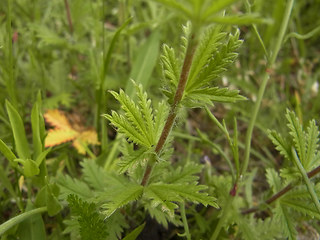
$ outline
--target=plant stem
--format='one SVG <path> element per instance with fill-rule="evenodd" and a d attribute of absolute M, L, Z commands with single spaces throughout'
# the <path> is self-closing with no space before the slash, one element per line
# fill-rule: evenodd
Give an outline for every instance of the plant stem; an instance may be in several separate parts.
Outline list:
<path fill-rule="evenodd" d="M 272 196 L 263 203 L 261 204 L 257 207 L 250 208 L 242 211 L 241 213 L 244 215 L 248 214 L 253 213 L 259 210 L 261 205 L 270 204 L 278 199 L 289 191 L 295 186 L 293 185 L 295 184 L 291 183 L 289 184 L 278 192 Z M 320 172 L 320 166 L 318 166 L 318 167 L 311 171 L 307 173 L 307 177 L 310 178 L 314 177 L 314 176 Z"/>
<path fill-rule="evenodd" d="M 182 219 L 185 232 L 185 237 L 186 235 L 187 240 L 191 240 L 191 236 L 189 230 L 188 224 L 185 211 L 185 204 L 183 203 L 180 204 L 180 209 L 181 217 Z"/>
<path fill-rule="evenodd" d="M 66 10 L 68 23 L 70 32 L 72 35 L 73 31 L 73 25 L 71 16 L 70 9 L 68 2 L 68 0 L 64 0 Z"/>
<path fill-rule="evenodd" d="M 294 158 L 293 158 L 299 170 L 306 185 L 309 193 L 312 199 L 314 204 L 320 214 L 320 205 L 319 200 L 317 196 L 310 180 L 306 172 L 299 159 L 298 158 L 296 151 L 292 148 L 292 151 Z"/>
<path fill-rule="evenodd" d="M 155 149 L 156 154 L 160 153 L 171 131 L 174 122 L 177 115 L 178 106 L 183 96 L 189 73 L 193 58 L 196 47 L 197 47 L 196 35 L 194 32 L 190 36 L 189 42 L 184 60 L 183 66 L 181 71 L 180 78 L 174 98 L 164 127 Z M 145 186 L 149 178 L 154 165 L 154 161 L 151 162 L 149 161 L 147 166 L 142 180 L 141 185 Z"/>
<path fill-rule="evenodd" d="M 3 234 L 12 227 L 18 224 L 28 218 L 36 214 L 42 213 L 47 211 L 47 207 L 42 207 L 40 208 L 34 209 L 30 211 L 23 213 L 17 216 L 12 218 L 4 223 L 0 225 L 0 236 Z"/>
<path fill-rule="evenodd" d="M 248 167 L 250 155 L 251 142 L 253 130 L 256 120 L 261 104 L 262 100 L 268 81 L 270 77 L 267 70 L 273 67 L 278 54 L 285 35 L 293 6 L 295 0 L 288 0 L 283 19 L 281 25 L 279 34 L 275 44 L 271 50 L 271 56 L 269 61 L 267 65 L 267 68 L 263 76 L 263 80 L 260 88 L 258 94 L 256 103 L 255 103 L 251 119 L 247 130 L 245 142 L 245 153 L 243 165 L 241 171 L 241 176 L 245 173 Z"/>

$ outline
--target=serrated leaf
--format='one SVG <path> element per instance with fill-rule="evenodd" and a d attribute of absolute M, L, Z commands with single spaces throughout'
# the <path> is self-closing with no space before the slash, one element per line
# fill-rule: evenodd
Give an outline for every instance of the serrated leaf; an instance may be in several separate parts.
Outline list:
<path fill-rule="evenodd" d="M 194 174 L 199 174 L 201 171 L 203 167 L 202 165 L 198 165 L 193 163 L 191 163 L 186 165 L 182 168 L 183 167 L 179 167 L 173 171 L 170 171 L 168 175 L 165 177 L 163 181 L 166 183 L 171 184 L 184 184 L 188 183 L 193 184 L 198 182 L 196 181 L 200 178 Z"/>
<path fill-rule="evenodd" d="M 215 28 L 211 27 L 204 33 L 201 39 L 202 39 L 197 50 L 196 51 L 192 65 L 190 71 L 187 84 L 186 87 L 186 91 L 190 91 L 195 83 L 196 79 L 197 76 L 200 72 L 208 63 L 213 53 L 217 51 L 218 48 L 221 43 L 221 39 L 222 39 L 226 36 L 226 32 L 220 32 L 221 28 L 222 27 L 217 27 Z"/>
<path fill-rule="evenodd" d="M 208 88 L 196 89 L 188 93 L 187 96 L 184 101 L 186 101 L 189 106 L 194 107 L 202 106 L 204 104 L 211 104 L 211 102 L 234 102 L 239 101 L 246 100 L 246 98 L 240 95 L 238 90 L 229 90 L 228 88 L 224 88 L 212 87 L 213 88 Z"/>
<path fill-rule="evenodd" d="M 270 187 L 271 188 L 273 189 L 273 193 L 274 193 L 278 192 L 281 188 L 281 180 L 277 172 L 273 169 L 269 168 L 270 169 L 266 169 L 266 175 L 267 181 Z"/>
<path fill-rule="evenodd" d="M 164 77 L 167 79 L 171 86 L 171 91 L 173 92 L 176 88 L 178 84 L 179 79 L 180 69 L 181 67 L 177 58 L 176 57 L 174 49 L 164 44 L 162 49 L 162 53 L 161 57 L 160 57 L 163 69 Z"/>
<path fill-rule="evenodd" d="M 128 140 L 140 145 L 148 147 L 149 145 L 148 141 L 143 137 L 141 135 L 135 128 L 131 126 L 130 122 L 127 120 L 121 115 L 120 115 L 114 111 L 112 111 L 111 115 L 107 114 L 103 115 L 105 117 L 109 120 L 114 127 L 116 127 L 119 133 L 123 133 L 128 139 Z"/>
<path fill-rule="evenodd" d="M 82 166 L 82 171 L 84 180 L 93 188 L 96 190 L 101 191 L 103 191 L 108 183 L 107 184 L 106 177 L 107 173 L 103 170 L 103 168 L 98 165 L 97 165 L 95 161 L 90 159 L 90 160 L 87 159 L 83 161 L 79 164 Z"/>
<path fill-rule="evenodd" d="M 178 194 L 173 191 L 168 191 L 168 189 L 163 188 L 158 185 L 154 184 L 153 184 L 146 187 L 144 193 L 144 198 L 151 200 L 151 205 L 154 209 L 160 205 L 161 210 L 164 212 L 168 213 L 168 214 L 172 219 L 174 216 L 174 212 L 178 207 L 178 205 L 172 202 L 175 201 L 179 202 L 184 201 L 180 198 Z"/>
<path fill-rule="evenodd" d="M 302 213 L 303 215 L 307 215 L 311 217 L 312 218 L 317 217 L 315 218 L 320 219 L 320 214 L 316 208 L 315 208 L 314 204 L 309 201 L 311 200 L 306 201 L 306 199 L 291 199 L 287 197 L 281 199 L 281 204 L 284 205 L 285 205 L 298 212 Z M 307 195 L 309 195 L 309 192 L 306 192 Z M 311 203 L 308 203 L 309 202 Z"/>
<path fill-rule="evenodd" d="M 240 33 L 238 29 L 234 35 L 230 34 L 228 39 L 226 43 L 223 43 L 221 47 L 219 47 L 221 39 L 225 36 L 220 33 L 216 36 L 219 36 L 218 42 L 213 42 L 211 47 L 213 52 L 207 54 L 206 61 L 202 60 L 199 62 L 202 64 L 198 71 L 193 75 L 193 78 L 189 78 L 187 83 L 186 90 L 186 98 L 188 95 L 188 93 L 194 90 L 203 88 L 208 86 L 208 84 L 220 76 L 226 69 L 236 58 L 238 54 L 236 52 L 241 45 L 243 41 L 238 39 Z M 200 64 L 195 61 L 194 65 Z M 206 48 L 202 51 L 206 52 Z"/>
<path fill-rule="evenodd" d="M 149 142 L 153 144 L 155 143 L 154 134 L 154 118 L 151 106 L 151 100 L 147 98 L 147 93 L 143 91 L 142 85 L 140 84 L 135 84 L 136 89 L 136 93 L 139 101 L 138 102 L 141 112 L 143 118 L 145 123 L 146 129 L 144 130 L 148 133 L 147 137 L 148 135 Z"/>
<path fill-rule="evenodd" d="M 316 161 L 316 155 L 318 150 L 319 135 L 319 131 L 317 126 L 315 120 L 311 120 L 308 127 L 306 136 L 307 140 L 307 150 L 306 157 L 305 161 L 304 166 L 306 170 L 311 170 L 314 164 L 315 165 L 316 164 L 315 159 Z"/>
<path fill-rule="evenodd" d="M 123 188 L 118 189 L 112 193 L 113 198 L 111 199 L 107 199 L 107 203 L 106 203 L 101 206 L 104 210 L 103 212 L 106 216 L 106 218 L 110 217 L 116 210 L 133 201 L 136 201 L 142 195 L 143 191 L 143 186 L 136 184 L 131 184 Z"/>
<path fill-rule="evenodd" d="M 144 161 L 145 161 L 145 159 L 148 154 L 148 149 L 144 148 L 142 148 L 135 151 L 133 150 L 123 156 L 118 164 L 120 173 L 123 173 L 130 169 L 134 169 L 137 165 L 138 164 Z"/>
<path fill-rule="evenodd" d="M 275 210 L 275 214 L 274 216 L 276 220 L 281 227 L 281 229 L 285 237 L 288 237 L 289 240 L 295 240 L 297 235 L 297 231 L 296 231 L 292 216 L 288 213 L 288 209 L 280 204 L 279 203 Z"/>
<path fill-rule="evenodd" d="M 280 153 L 282 155 L 288 160 L 292 159 L 291 158 L 291 152 L 290 147 L 287 143 L 287 142 L 279 133 L 274 130 L 270 131 L 269 129 L 268 131 L 268 136 L 269 138 L 275 146 L 275 147 Z"/>
<path fill-rule="evenodd" d="M 288 127 L 291 131 L 289 132 L 292 137 L 293 137 L 293 141 L 295 144 L 295 148 L 296 148 L 299 155 L 299 157 L 303 166 L 305 167 L 306 155 L 306 140 L 305 133 L 303 130 L 302 126 L 299 121 L 294 112 L 287 110 L 286 117 L 288 121 Z"/>
<path fill-rule="evenodd" d="M 70 176 L 66 175 L 59 174 L 57 178 L 57 183 L 60 187 L 61 193 L 59 197 L 62 199 L 66 199 L 68 195 L 73 194 L 77 195 L 86 200 L 91 198 L 94 196 L 93 195 L 90 189 L 86 183 L 77 179 L 72 179 Z"/>
<path fill-rule="evenodd" d="M 208 193 L 202 191 L 207 189 L 208 187 L 204 185 L 191 185 L 191 184 L 186 186 L 181 184 L 152 184 L 149 186 L 156 186 L 158 192 L 159 191 L 163 191 L 163 192 L 167 191 L 167 195 L 172 197 L 174 193 L 175 194 L 181 198 L 182 198 L 195 203 L 200 203 L 204 205 L 205 206 L 210 205 L 214 207 L 218 208 L 218 206 L 215 201 L 216 200 L 214 197 L 208 196 Z M 178 201 L 177 199 L 174 201 Z"/>

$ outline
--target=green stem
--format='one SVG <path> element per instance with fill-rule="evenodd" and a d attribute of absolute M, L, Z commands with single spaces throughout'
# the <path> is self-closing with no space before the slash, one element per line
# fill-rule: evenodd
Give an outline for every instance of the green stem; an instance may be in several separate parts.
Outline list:
<path fill-rule="evenodd" d="M 166 122 L 158 142 L 155 149 L 156 154 L 159 154 L 163 148 L 168 137 L 172 129 L 173 124 L 177 115 L 178 109 L 179 104 L 182 99 L 191 66 L 195 50 L 196 50 L 197 44 L 196 37 L 197 35 L 194 31 L 190 36 L 189 42 L 184 60 L 183 66 L 181 72 L 179 81 L 174 98 L 173 102 L 170 109 Z M 154 165 L 154 161 L 149 161 L 147 166 L 142 180 L 141 185 L 145 186 L 147 183 Z"/>
<path fill-rule="evenodd" d="M 30 211 L 23 213 L 17 216 L 12 218 L 4 223 L 0 225 L 0 236 L 2 235 L 8 230 L 12 227 L 16 225 L 30 217 L 37 214 L 42 213 L 47 211 L 47 207 L 43 207 L 35 209 L 34 209 Z"/>
<path fill-rule="evenodd" d="M 182 219 L 185 232 L 185 237 L 186 235 L 187 240 L 191 240 L 191 236 L 189 230 L 188 224 L 185 211 L 185 204 L 183 203 L 180 204 L 180 209 L 181 217 Z"/>
<path fill-rule="evenodd" d="M 256 120 L 261 104 L 262 100 L 268 81 L 270 77 L 268 71 L 266 71 L 263 76 L 263 80 L 260 88 L 258 94 L 256 103 L 255 103 L 251 119 L 247 130 L 245 142 L 245 153 L 243 165 L 241 171 L 241 176 L 245 173 L 248 167 L 250 155 L 251 142 L 253 129 L 255 125 Z M 267 70 L 273 67 L 281 46 L 283 42 L 284 36 L 287 29 L 292 9 L 294 4 L 294 0 L 288 0 L 278 37 L 275 44 L 271 50 L 271 56 L 267 66 Z"/>
<path fill-rule="evenodd" d="M 320 205 L 319 200 L 315 192 L 311 182 L 308 176 L 299 159 L 298 158 L 296 151 L 293 148 L 292 151 L 294 158 L 293 158 L 307 186 L 308 191 L 312 199 L 314 204 L 320 214 Z"/>
<path fill-rule="evenodd" d="M 228 195 L 227 203 L 226 204 L 224 208 L 223 210 L 222 208 L 222 215 L 220 219 L 219 220 L 214 232 L 213 233 L 210 239 L 211 240 L 216 240 L 219 235 L 220 231 L 222 228 L 224 224 L 227 219 L 231 205 L 232 205 L 234 197 L 230 195 Z"/>

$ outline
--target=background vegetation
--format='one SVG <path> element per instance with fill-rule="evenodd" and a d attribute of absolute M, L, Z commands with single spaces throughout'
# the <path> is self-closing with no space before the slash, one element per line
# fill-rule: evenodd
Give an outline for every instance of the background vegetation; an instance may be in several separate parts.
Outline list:
<path fill-rule="evenodd" d="M 320 163 L 318 124 L 320 119 L 319 62 L 320 2 L 316 0 L 301 1 L 285 0 L 238 0 L 185 0 L 177 1 L 169 0 L 147 1 L 140 0 L 96 1 L 76 0 L 52 1 L 30 0 L 2 0 L 0 4 L 0 121 L 0 233 L 1 239 L 252 239 L 318 239 L 320 212 L 319 200 L 320 188 L 318 174 Z M 146 132 L 159 137 L 172 103 L 182 67 L 184 53 L 192 43 L 193 35 L 201 47 L 210 34 L 210 27 L 216 29 L 217 46 L 208 44 L 198 55 L 200 59 L 190 73 L 202 70 L 209 65 L 209 57 L 201 62 L 201 56 L 212 56 L 219 60 L 218 51 L 228 53 L 220 58 L 222 64 L 213 65 L 214 86 L 229 88 L 230 94 L 219 93 L 216 97 L 191 97 L 191 78 L 175 116 L 176 120 L 162 151 L 153 148 L 158 142 L 150 140 L 149 145 L 134 139 L 138 133 L 130 137 L 116 124 L 115 111 L 120 115 L 130 112 L 124 106 L 133 98 L 146 118 L 133 127 L 146 126 Z M 178 74 L 165 63 L 169 63 L 171 47 L 175 50 Z M 54 128 L 59 131 L 48 144 L 49 133 Z M 153 170 L 150 179 L 144 172 L 149 168 Z M 118 95 L 120 87 L 128 97 Z M 181 188 L 190 188 L 190 192 L 181 192 Z M 148 118 L 150 108 L 155 117 Z M 152 109 L 144 90 L 152 101 Z M 129 116 L 126 127 L 132 123 Z M 121 193 L 132 193 L 130 197 Z M 220 38 L 222 31 L 227 35 Z M 135 159 L 127 158 L 138 155 Z"/>

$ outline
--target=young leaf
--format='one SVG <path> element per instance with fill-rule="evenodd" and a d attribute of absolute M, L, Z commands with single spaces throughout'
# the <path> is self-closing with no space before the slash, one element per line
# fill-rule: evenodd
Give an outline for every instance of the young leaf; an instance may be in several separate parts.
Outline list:
<path fill-rule="evenodd" d="M 125 111 L 125 115 L 120 115 L 113 110 L 110 116 L 109 114 L 104 115 L 111 123 L 114 126 L 118 129 L 118 132 L 125 134 L 129 141 L 132 141 L 137 144 L 149 148 L 151 148 L 156 142 L 155 136 L 157 135 L 155 131 L 155 126 L 153 113 L 151 107 L 151 101 L 147 98 L 147 94 L 143 90 L 141 85 L 136 85 L 137 91 L 138 101 L 138 105 L 122 90 L 118 93 L 111 91 L 111 93 L 121 104 L 122 109 Z"/>
<path fill-rule="evenodd" d="M 19 157 L 25 159 L 30 159 L 31 157 L 29 149 L 29 145 L 27 140 L 25 131 L 22 119 L 17 111 L 9 101 L 6 101 L 6 107 L 9 117 L 15 142 L 16 150 L 18 154 Z"/>
<path fill-rule="evenodd" d="M 84 201 L 75 195 L 69 195 L 68 198 L 69 205 L 73 214 L 77 215 L 77 219 L 80 226 L 80 231 L 81 239 L 86 240 L 95 239 L 100 240 L 104 240 L 108 234 L 107 231 L 106 225 L 104 221 L 102 216 L 98 213 L 97 208 L 95 204 Z"/>
<path fill-rule="evenodd" d="M 212 41 L 204 41 L 204 48 L 202 52 L 198 52 L 205 54 L 206 58 L 199 57 L 199 59 L 192 64 L 196 66 L 192 77 L 193 78 L 189 77 L 186 88 L 186 96 L 192 91 L 200 88 L 207 87 L 209 83 L 216 79 L 220 76 L 222 72 L 226 71 L 226 67 L 232 63 L 236 58 L 238 54 L 236 52 L 241 45 L 243 41 L 239 39 L 240 33 L 238 29 L 234 35 L 229 35 L 227 42 L 223 44 L 219 47 L 221 39 L 226 36 L 222 34 L 214 32 L 217 30 L 209 30 L 205 35 L 205 39 L 212 36 L 218 38 L 218 42 Z M 202 50 L 201 44 L 197 52 Z M 205 50 L 206 45 L 209 50 Z M 208 47 L 207 44 L 211 45 L 211 47 Z M 209 52 L 210 50 L 214 52 Z"/>
<path fill-rule="evenodd" d="M 302 126 L 299 121 L 294 112 L 290 111 L 287 109 L 286 117 L 288 121 L 288 127 L 290 130 L 289 134 L 293 137 L 293 141 L 295 144 L 295 146 L 299 155 L 299 159 L 300 158 L 303 165 L 305 168 L 306 158 L 306 135 L 304 131 L 303 130 Z"/>
<path fill-rule="evenodd" d="M 291 151 L 290 147 L 287 143 L 287 142 L 277 131 L 273 130 L 272 131 L 268 130 L 268 136 L 271 140 L 275 147 L 280 153 L 282 155 L 288 160 L 292 159 L 291 158 Z"/>

